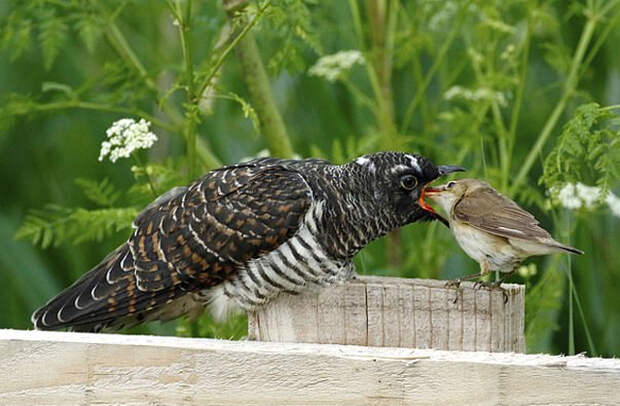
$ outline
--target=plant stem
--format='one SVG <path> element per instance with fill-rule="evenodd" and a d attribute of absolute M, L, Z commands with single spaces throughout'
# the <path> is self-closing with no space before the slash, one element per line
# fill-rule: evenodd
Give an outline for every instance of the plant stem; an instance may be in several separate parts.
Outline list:
<path fill-rule="evenodd" d="M 526 32 L 522 52 L 522 58 L 521 62 L 522 68 L 517 89 L 515 101 L 513 108 L 509 127 L 508 156 L 512 157 L 512 154 L 516 138 L 516 132 L 518 124 L 518 120 L 520 115 L 522 104 L 529 63 L 530 43 L 531 43 L 532 27 L 531 17 L 528 15 Z"/>
<path fill-rule="evenodd" d="M 571 259 L 570 256 L 566 256 L 567 260 L 567 266 L 566 270 L 568 278 L 569 290 L 568 294 L 569 306 L 569 314 L 568 337 L 568 355 L 575 355 L 574 330 L 574 318 L 573 303 L 574 283 L 572 277 Z M 564 224 L 563 230 L 566 238 L 570 233 L 569 229 L 570 227 L 570 220 L 569 213 L 564 212 Z"/>
<path fill-rule="evenodd" d="M 419 85 L 417 90 L 412 100 L 407 108 L 399 132 L 404 133 L 410 125 L 415 110 L 425 95 L 427 89 L 436 73 L 443 62 L 447 52 L 458 34 L 464 20 L 464 11 L 466 7 L 462 6 L 458 16 L 457 21 L 442 44 L 436 58 L 424 79 Z"/>
<path fill-rule="evenodd" d="M 60 109 L 76 108 L 101 111 L 109 112 L 122 113 L 133 115 L 143 118 L 151 122 L 155 125 L 170 132 L 176 132 L 177 128 L 160 120 L 153 116 L 147 113 L 137 109 L 133 109 L 109 104 L 97 103 L 74 100 L 66 101 L 38 104 L 34 106 L 34 110 L 41 111 L 46 111 Z"/>
<path fill-rule="evenodd" d="M 115 22 L 109 19 L 105 33 L 106 37 L 118 54 L 128 60 L 130 65 L 135 69 L 141 78 L 150 89 L 156 91 L 158 90 L 155 84 L 149 76 L 143 65 L 139 60 L 120 31 Z"/>
<path fill-rule="evenodd" d="M 199 98 L 196 96 L 194 74 L 190 32 L 191 26 L 192 0 L 187 0 L 186 3 L 185 13 L 182 12 L 180 1 L 178 0 L 174 5 L 170 4 L 170 7 L 175 7 L 177 11 L 173 11 L 178 21 L 178 28 L 185 68 L 185 83 L 187 99 L 185 111 L 185 121 L 184 132 L 187 148 L 187 154 L 189 165 L 189 175 L 190 179 L 194 179 L 197 173 L 196 134 L 196 129 L 198 118 L 198 108 Z"/>
<path fill-rule="evenodd" d="M 591 351 L 590 356 L 597 357 L 598 353 L 595 346 L 587 323 L 587 319 L 586 319 L 582 308 L 581 303 L 574 284 L 571 284 L 572 293 L 575 299 L 575 303 L 577 306 L 578 311 L 583 323 L 587 341 Z"/>
<path fill-rule="evenodd" d="M 160 195 L 159 194 L 152 181 L 147 168 L 140 157 L 138 152 L 134 152 L 132 155 L 136 161 L 138 165 L 143 171 L 149 185 L 149 187 L 155 198 L 156 198 Z"/>
<path fill-rule="evenodd" d="M 244 78 L 255 110 L 259 119 L 261 133 L 265 138 L 268 149 L 273 156 L 289 158 L 294 154 L 291 142 L 282 118 L 274 100 L 268 77 L 265 69 L 255 40 L 252 34 L 248 32 L 251 25 L 249 23 L 244 30 L 245 34 L 238 42 L 235 51 L 242 68 Z M 233 5 L 233 1 L 227 0 L 223 5 L 228 6 Z M 232 10 L 228 10 L 229 19 L 233 17 Z M 234 2 L 234 6 L 239 6 L 238 2 Z M 259 19 L 258 14 L 253 21 Z"/>
<path fill-rule="evenodd" d="M 397 1 L 383 0 L 367 0 L 367 10 L 372 42 L 371 57 L 367 64 L 373 87 L 378 108 L 379 130 L 382 136 L 382 150 L 397 150 L 401 148 L 394 117 L 394 107 L 392 85 L 392 73 L 394 42 L 396 27 L 398 5 Z"/>
<path fill-rule="evenodd" d="M 536 159 L 556 125 L 565 107 L 568 100 L 572 95 L 577 85 L 579 68 L 596 27 L 598 20 L 597 16 L 590 15 L 582 32 L 577 49 L 572 60 L 568 76 L 566 80 L 563 92 L 559 100 L 545 124 L 534 145 L 530 150 L 522 166 L 510 188 L 510 192 L 514 193 L 528 174 Z"/>
<path fill-rule="evenodd" d="M 206 139 L 199 137 L 196 144 L 197 150 L 197 157 L 201 162 L 203 167 L 208 170 L 217 168 L 222 166 L 222 162 L 214 155 Z"/>
<path fill-rule="evenodd" d="M 222 53 L 218 58 L 212 69 L 202 82 L 198 94 L 203 94 L 205 90 L 209 85 L 214 76 L 216 75 L 219 69 L 230 53 L 237 45 L 249 32 L 251 28 L 253 28 L 260 19 L 266 10 L 270 5 L 270 1 L 267 1 L 263 7 L 259 9 L 255 17 L 250 21 L 246 25 Z"/>

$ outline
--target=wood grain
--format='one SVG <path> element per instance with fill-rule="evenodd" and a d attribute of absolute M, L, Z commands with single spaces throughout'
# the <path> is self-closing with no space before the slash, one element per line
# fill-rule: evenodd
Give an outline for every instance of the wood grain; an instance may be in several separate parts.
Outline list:
<path fill-rule="evenodd" d="M 206 406 L 337 405 L 530 405 L 620 404 L 620 360 L 507 353 L 467 352 L 451 352 L 428 349 L 385 348 L 340 345 L 297 344 L 101 334 L 0 330 L 0 405 L 22 406 L 39 405 L 202 405 Z"/>
<path fill-rule="evenodd" d="M 249 338 L 262 341 L 349 344 L 385 347 L 430 348 L 446 350 L 504 352 L 525 352 L 524 327 L 524 299 L 525 289 L 522 285 L 504 284 L 509 298 L 506 302 L 501 291 L 475 290 L 472 283 L 464 282 L 458 290 L 445 288 L 445 281 L 378 277 L 360 277 L 352 282 L 294 296 L 284 295 L 265 307 L 249 315 Z"/>

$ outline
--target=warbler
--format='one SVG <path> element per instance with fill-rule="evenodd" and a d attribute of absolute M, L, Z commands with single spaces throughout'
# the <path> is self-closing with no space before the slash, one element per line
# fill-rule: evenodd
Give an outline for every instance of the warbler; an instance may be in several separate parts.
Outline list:
<path fill-rule="evenodd" d="M 480 273 L 466 276 L 447 283 L 456 287 L 464 280 L 482 277 L 490 271 L 500 271 L 504 275 L 495 283 L 477 282 L 482 286 L 490 288 L 500 288 L 501 283 L 512 274 L 523 260 L 531 256 L 543 255 L 559 252 L 565 252 L 573 254 L 584 254 L 581 250 L 565 245 L 553 239 L 550 234 L 539 225 L 539 221 L 530 213 L 518 206 L 515 202 L 501 194 L 484 181 L 473 179 L 462 179 L 449 182 L 445 185 L 424 188 L 421 199 L 428 197 L 438 204 L 448 215 L 448 222 L 455 239 L 463 250 L 480 265 Z"/>

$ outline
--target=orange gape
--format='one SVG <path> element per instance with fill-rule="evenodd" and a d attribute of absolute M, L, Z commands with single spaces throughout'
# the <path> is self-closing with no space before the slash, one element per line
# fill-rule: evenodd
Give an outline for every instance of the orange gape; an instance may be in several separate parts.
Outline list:
<path fill-rule="evenodd" d="M 435 213 L 435 211 L 431 206 L 426 203 L 424 199 L 426 191 L 426 188 L 424 188 L 421 193 L 418 202 L 419 206 L 423 208 L 423 209 L 432 213 Z"/>

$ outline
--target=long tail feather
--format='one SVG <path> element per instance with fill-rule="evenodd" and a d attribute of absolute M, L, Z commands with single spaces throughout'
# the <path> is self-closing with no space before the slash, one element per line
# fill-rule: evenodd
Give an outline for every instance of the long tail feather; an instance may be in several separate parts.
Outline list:
<path fill-rule="evenodd" d="M 31 319 L 36 329 L 53 330 L 68 328 L 81 331 L 99 331 L 103 329 L 116 329 L 138 324 L 144 321 L 158 318 L 155 313 L 162 313 L 161 305 L 187 293 L 179 288 L 155 292 L 143 292 L 137 289 L 132 255 L 127 244 L 123 244 L 100 263 L 34 313 Z"/>

